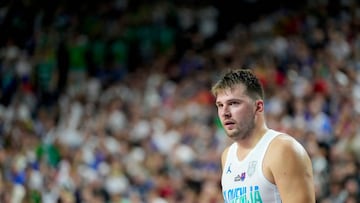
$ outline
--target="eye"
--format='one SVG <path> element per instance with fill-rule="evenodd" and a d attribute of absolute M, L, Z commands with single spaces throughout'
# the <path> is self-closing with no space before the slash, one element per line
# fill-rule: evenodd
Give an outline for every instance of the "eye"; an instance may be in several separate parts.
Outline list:
<path fill-rule="evenodd" d="M 232 105 L 232 106 L 240 104 L 238 101 L 232 101 L 228 103 L 230 104 L 228 105 Z"/>
<path fill-rule="evenodd" d="M 219 103 L 218 104 L 217 102 L 216 107 L 219 108 L 223 107 L 223 104 Z"/>

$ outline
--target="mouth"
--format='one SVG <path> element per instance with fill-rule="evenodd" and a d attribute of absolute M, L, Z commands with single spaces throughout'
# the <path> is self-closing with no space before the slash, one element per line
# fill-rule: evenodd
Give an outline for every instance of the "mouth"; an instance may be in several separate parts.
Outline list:
<path fill-rule="evenodd" d="M 225 126 L 229 128 L 233 127 L 235 124 L 235 122 L 233 121 L 226 121 L 224 122 L 224 126 Z"/>

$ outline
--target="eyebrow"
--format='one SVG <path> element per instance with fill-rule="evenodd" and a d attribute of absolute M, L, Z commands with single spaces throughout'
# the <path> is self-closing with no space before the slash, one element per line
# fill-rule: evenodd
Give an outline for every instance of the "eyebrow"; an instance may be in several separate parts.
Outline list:
<path fill-rule="evenodd" d="M 236 98 L 232 98 L 230 99 L 229 99 L 223 102 L 219 101 L 216 101 L 216 104 L 223 103 L 227 103 L 236 101 L 237 102 L 243 101 L 243 99 Z"/>

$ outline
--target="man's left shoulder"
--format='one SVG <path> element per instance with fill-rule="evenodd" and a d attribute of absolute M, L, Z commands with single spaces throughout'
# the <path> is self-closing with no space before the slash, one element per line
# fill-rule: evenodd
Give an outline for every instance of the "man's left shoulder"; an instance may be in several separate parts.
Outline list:
<path fill-rule="evenodd" d="M 272 152 L 275 153 L 283 154 L 286 153 L 301 153 L 305 152 L 305 150 L 302 144 L 293 137 L 285 133 L 279 133 L 274 139 L 271 144 L 270 147 Z"/>

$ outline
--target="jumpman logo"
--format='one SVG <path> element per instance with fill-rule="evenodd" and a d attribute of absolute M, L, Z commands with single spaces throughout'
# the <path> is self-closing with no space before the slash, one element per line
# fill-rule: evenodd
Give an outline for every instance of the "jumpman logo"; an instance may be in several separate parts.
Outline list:
<path fill-rule="evenodd" d="M 231 165 L 232 164 L 230 164 L 227 169 L 226 174 L 232 173 L 231 172 L 231 167 L 230 169 Z"/>

